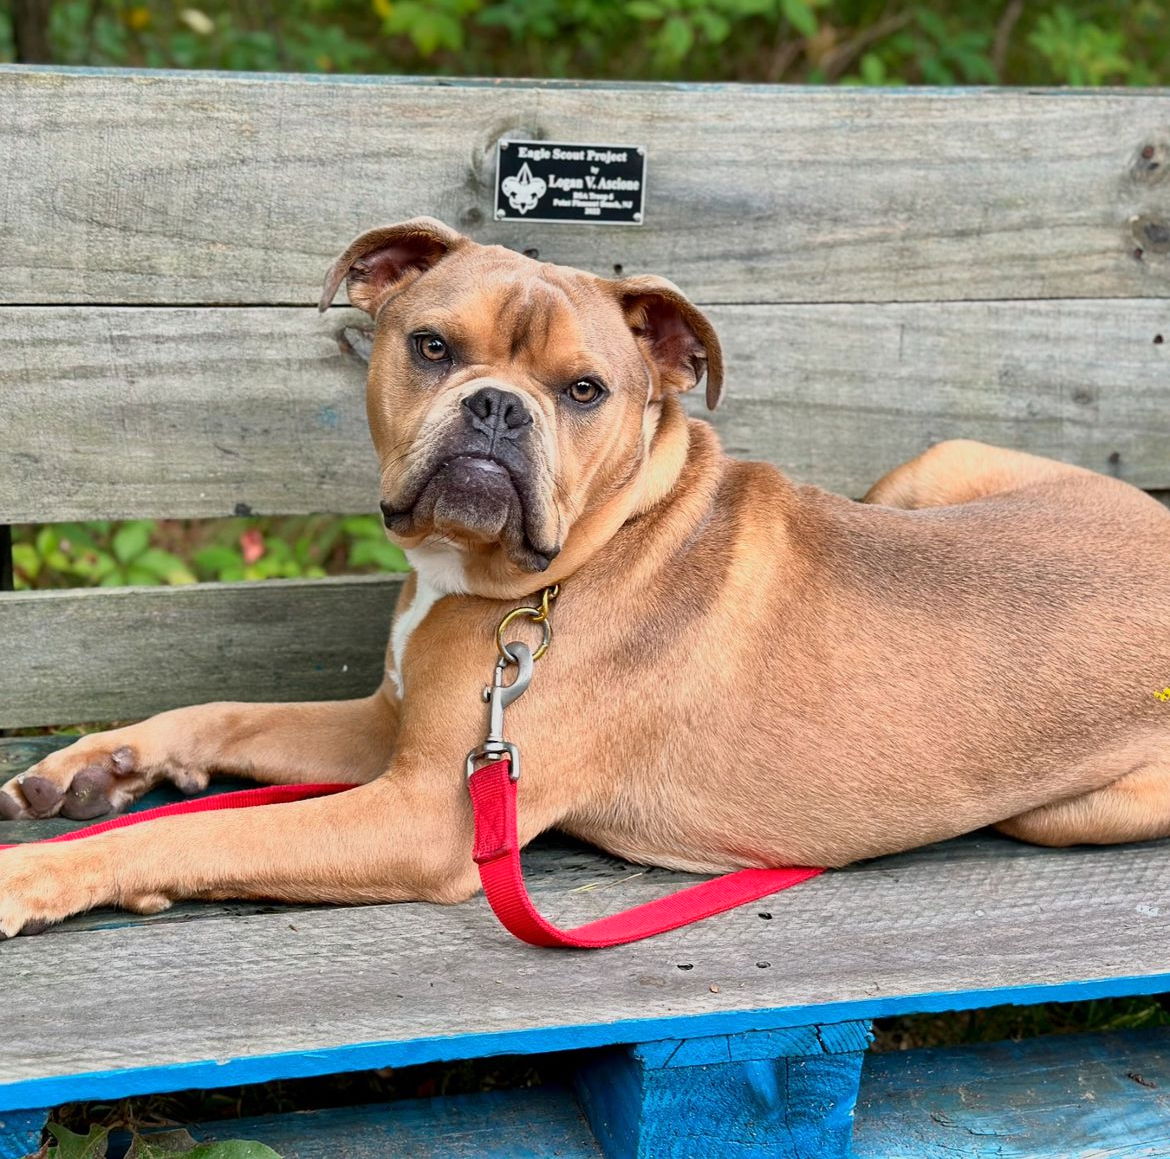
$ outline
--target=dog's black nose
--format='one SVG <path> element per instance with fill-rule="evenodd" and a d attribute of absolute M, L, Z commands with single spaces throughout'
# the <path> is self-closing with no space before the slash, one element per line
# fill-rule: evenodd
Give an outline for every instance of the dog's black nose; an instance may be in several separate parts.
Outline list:
<path fill-rule="evenodd" d="M 485 387 L 464 398 L 461 404 L 471 413 L 473 425 L 480 429 L 495 430 L 514 430 L 532 423 L 532 418 L 522 400 L 515 394 L 492 387 Z"/>

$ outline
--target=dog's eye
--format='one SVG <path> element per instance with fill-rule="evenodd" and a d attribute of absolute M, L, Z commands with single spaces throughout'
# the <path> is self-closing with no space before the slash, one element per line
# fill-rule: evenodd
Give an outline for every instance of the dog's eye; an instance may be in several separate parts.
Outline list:
<path fill-rule="evenodd" d="M 414 335 L 413 337 L 415 348 L 420 357 L 431 362 L 441 362 L 450 358 L 448 344 L 436 334 L 427 332 Z"/>
<path fill-rule="evenodd" d="M 605 388 L 596 380 L 589 378 L 583 378 L 570 385 L 564 393 L 575 403 L 582 406 L 588 406 L 597 403 L 605 393 Z"/>

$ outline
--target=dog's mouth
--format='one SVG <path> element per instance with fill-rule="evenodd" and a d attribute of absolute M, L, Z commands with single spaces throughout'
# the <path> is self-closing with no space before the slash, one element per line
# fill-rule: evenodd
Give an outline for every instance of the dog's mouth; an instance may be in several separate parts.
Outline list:
<path fill-rule="evenodd" d="M 518 471 L 494 455 L 462 451 L 440 461 L 411 488 L 403 502 L 393 505 L 382 503 L 384 522 L 390 531 L 403 537 L 436 536 L 449 540 L 483 544 L 499 543 L 515 565 L 528 572 L 546 571 L 560 547 L 542 545 L 539 529 L 539 498 L 527 474 Z"/>

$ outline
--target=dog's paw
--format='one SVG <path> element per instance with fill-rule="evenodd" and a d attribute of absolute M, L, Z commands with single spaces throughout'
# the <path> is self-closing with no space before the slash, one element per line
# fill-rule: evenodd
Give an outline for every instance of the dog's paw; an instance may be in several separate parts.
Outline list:
<path fill-rule="evenodd" d="M 23 773 L 7 782 L 0 791 L 0 819 L 44 818 L 59 814 L 72 820 L 91 820 L 125 807 L 149 787 L 150 778 L 139 768 L 137 754 L 130 745 L 111 746 L 101 733 L 81 738 L 72 745 L 49 755 Z"/>
<path fill-rule="evenodd" d="M 29 935 L 42 932 L 48 927 L 95 904 L 89 874 L 76 864 L 77 858 L 66 858 L 64 849 L 27 846 L 17 846 L 0 851 L 0 941 L 20 934 Z"/>
<path fill-rule="evenodd" d="M 0 788 L 0 820 L 43 818 L 59 815 L 72 820 L 91 820 L 122 810 L 167 776 L 186 792 L 196 792 L 207 786 L 207 774 L 164 767 L 145 752 L 142 745 L 131 743 L 122 734 L 128 729 L 85 736 L 68 747 L 51 754 Z"/>
<path fill-rule="evenodd" d="M 15 936 L 37 934 L 73 915 L 101 906 L 112 905 L 140 914 L 155 914 L 170 907 L 172 899 L 158 890 L 133 884 L 133 874 L 126 872 L 126 860 L 108 840 L 113 834 L 88 840 L 52 845 L 19 845 L 0 850 L 0 942 Z"/>

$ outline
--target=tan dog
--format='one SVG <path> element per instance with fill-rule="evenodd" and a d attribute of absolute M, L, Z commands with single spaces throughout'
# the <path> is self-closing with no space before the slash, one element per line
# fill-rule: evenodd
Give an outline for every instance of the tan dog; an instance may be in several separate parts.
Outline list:
<path fill-rule="evenodd" d="M 83 738 L 3 788 L 4 816 L 89 816 L 121 806 L 165 777 L 191 789 L 220 771 L 272 782 L 363 779 L 368 785 L 324 800 L 180 818 L 79 842 L 0 853 L 0 931 L 9 936 L 97 904 L 155 911 L 177 898 L 265 897 L 301 901 L 462 900 L 477 889 L 463 757 L 484 738 L 481 693 L 496 658 L 494 631 L 502 613 L 558 580 L 554 645 L 507 724 L 525 759 L 519 799 L 522 841 L 555 825 L 631 860 L 700 871 L 793 864 L 832 866 L 940 839 L 995 822 L 1015 836 L 1046 843 L 1126 841 L 1170 834 L 1170 706 L 1155 694 L 1170 682 L 1170 514 L 1133 487 L 1071 466 L 969 443 L 942 443 L 880 481 L 863 505 L 790 482 L 769 465 L 728 460 L 707 424 L 687 420 L 677 396 L 705 376 L 708 405 L 719 402 L 723 367 L 711 326 L 671 283 L 649 276 L 610 281 L 474 243 L 433 220 L 420 219 L 360 236 L 329 271 L 323 306 L 346 278 L 351 300 L 377 319 L 367 398 L 387 526 L 416 568 L 403 590 L 382 688 L 363 701 L 282 705 L 214 704 L 168 712 L 137 725 Z"/>

